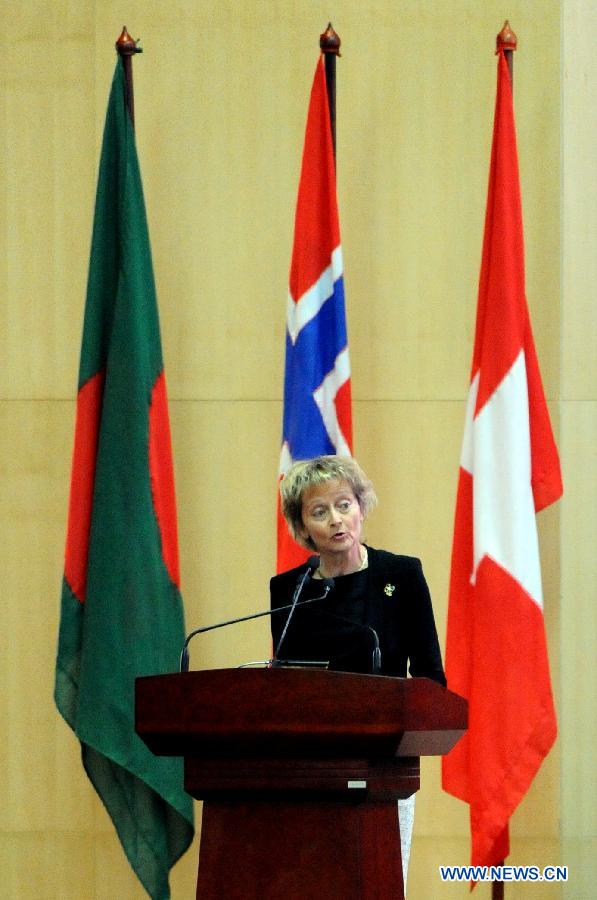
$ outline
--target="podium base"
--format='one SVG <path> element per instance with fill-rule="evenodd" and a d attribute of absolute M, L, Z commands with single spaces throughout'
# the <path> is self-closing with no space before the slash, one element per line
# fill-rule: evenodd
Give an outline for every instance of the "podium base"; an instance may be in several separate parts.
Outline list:
<path fill-rule="evenodd" d="M 307 804 L 285 800 L 242 803 L 207 800 L 204 804 L 196 900 L 295 900 L 400 900 L 404 898 L 397 801 L 353 802 L 326 800 Z"/>

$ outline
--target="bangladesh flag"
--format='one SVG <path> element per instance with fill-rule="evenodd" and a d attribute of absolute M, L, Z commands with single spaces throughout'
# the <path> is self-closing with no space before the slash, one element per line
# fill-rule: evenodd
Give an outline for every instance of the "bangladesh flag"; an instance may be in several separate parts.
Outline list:
<path fill-rule="evenodd" d="M 118 59 L 107 111 L 98 182 L 82 345 L 55 690 L 57 708 L 81 742 L 83 766 L 111 816 L 128 859 L 147 892 L 155 900 L 169 898 L 168 872 L 193 839 L 193 801 L 182 789 L 182 760 L 153 757 L 134 731 L 134 683 L 137 676 L 175 671 L 184 637 L 183 608 L 180 594 L 174 484 L 167 404 L 156 297 L 142 187 L 132 124 L 127 109 L 123 61 Z"/>

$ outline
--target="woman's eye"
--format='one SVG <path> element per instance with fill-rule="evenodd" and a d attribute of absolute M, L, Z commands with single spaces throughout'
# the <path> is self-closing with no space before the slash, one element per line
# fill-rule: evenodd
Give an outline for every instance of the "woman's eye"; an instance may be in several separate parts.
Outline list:
<path fill-rule="evenodd" d="M 311 515 L 316 518 L 322 518 L 325 514 L 325 510 L 322 508 L 317 508 L 312 511 Z"/>
<path fill-rule="evenodd" d="M 345 512 L 349 510 L 351 505 L 349 501 L 342 501 L 338 504 L 338 509 L 339 507 L 340 511 Z"/>

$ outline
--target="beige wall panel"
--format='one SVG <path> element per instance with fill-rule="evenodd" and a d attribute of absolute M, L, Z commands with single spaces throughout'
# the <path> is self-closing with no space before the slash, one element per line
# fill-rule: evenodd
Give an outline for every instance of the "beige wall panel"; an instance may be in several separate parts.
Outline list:
<path fill-rule="evenodd" d="M 269 579 L 275 568 L 275 533 L 276 476 L 282 404 L 263 402 L 175 402 L 170 403 L 177 486 L 183 595 L 189 629 L 267 608 L 269 604 Z M 197 637 L 192 646 L 192 665 L 197 668 L 236 665 L 249 659 L 269 657 L 269 623 L 264 619 Z"/>
<path fill-rule="evenodd" d="M 2 52 L 4 69 L 2 111 L 3 119 L 3 186 L 0 213 L 5 248 L 0 258 L 0 284 L 4 301 L 0 305 L 0 326 L 3 336 L 0 372 L 0 396 L 18 398 L 70 396 L 76 383 L 76 358 L 81 338 L 82 307 L 90 241 L 91 216 L 97 165 L 94 155 L 93 60 L 92 4 L 26 2 L 22 4 L 3 4 Z"/>
<path fill-rule="evenodd" d="M 2 795 L 10 800 L 1 807 L 0 820 L 4 828 L 42 831 L 46 828 L 89 830 L 91 796 L 79 775 L 81 769 L 79 747 L 59 718 L 53 703 L 53 690 L 74 407 L 72 403 L 2 401 L 0 405 L 0 434 L 2 465 L 1 518 L 6 525 L 0 545 L 0 557 L 6 601 L 1 656 L 5 689 L 2 713 L 4 740 L 2 746 L 4 761 L 0 769 L 6 787 Z"/>
<path fill-rule="evenodd" d="M 366 537 L 370 545 L 421 557 L 432 596 L 440 644 L 444 652 L 452 528 L 465 403 L 435 402 L 358 402 L 354 404 L 355 422 L 355 454 L 376 487 L 379 505 L 366 524 Z M 439 760 L 425 760 L 422 767 L 422 789 L 417 801 L 416 826 L 417 834 L 468 834 L 468 808 L 441 791 Z"/>
<path fill-rule="evenodd" d="M 594 150 L 597 128 L 595 109 L 595 84 L 596 68 L 593 39 L 597 22 L 597 10 L 592 0 L 564 0 L 562 7 L 562 92 L 563 154 L 562 215 L 563 238 L 562 325 L 562 451 L 565 491 L 562 508 L 561 554 L 562 580 L 561 694 L 562 700 L 562 839 L 564 858 L 570 867 L 570 880 L 564 891 L 564 898 L 593 898 L 597 873 L 595 746 L 597 740 L 594 685 L 596 681 L 595 651 L 597 628 L 595 605 L 597 523 L 595 486 L 597 429 L 597 387 L 595 289 L 595 246 L 597 239 Z"/>
<path fill-rule="evenodd" d="M 541 869 L 547 866 L 557 866 L 565 864 L 561 852 L 558 835 L 554 835 L 552 838 L 541 836 L 537 838 L 530 836 L 521 836 L 512 841 L 511 853 L 507 860 L 507 865 L 520 866 L 536 865 Z M 543 900 L 558 900 L 563 896 L 564 882 L 542 883 L 508 882 L 505 886 L 505 897 L 514 900 L 527 900 L 531 897 L 539 897 Z"/>
<path fill-rule="evenodd" d="M 408 889 L 408 900 L 428 900 L 432 897 L 441 897 L 441 900 L 464 900 L 471 895 L 468 883 L 442 882 L 439 871 L 439 865 L 467 865 L 470 857 L 470 846 L 468 840 L 464 837 L 433 836 L 429 837 L 419 833 L 418 823 L 415 819 L 415 826 L 409 866 Z M 473 895 L 479 900 L 489 900 L 492 892 L 489 885 L 478 884 Z"/>
<path fill-rule="evenodd" d="M 280 397 L 285 307 L 294 207 L 306 110 L 322 13 L 316 8 L 277 6 L 275 52 L 271 48 L 272 4 L 247 4 L 231 21 L 225 7 L 204 6 L 191 10 L 181 29 L 180 53 L 163 53 L 164 34 L 172 28 L 171 11 L 154 4 L 134 4 L 129 16 L 143 36 L 144 56 L 135 60 L 137 135 L 146 191 L 172 396 L 207 399 Z M 503 15 L 500 4 L 473 5 L 467 2 L 434 6 L 432 14 L 424 15 L 419 4 L 405 3 L 390 11 L 341 3 L 335 21 L 346 49 L 338 68 L 339 187 L 355 397 L 460 397 L 463 373 L 468 371 L 480 253 L 495 89 L 494 37 Z M 529 290 L 541 358 L 549 352 L 548 374 L 558 359 L 552 347 L 558 288 L 558 105 L 557 4 L 542 2 L 539 21 L 536 4 L 518 3 L 510 13 L 524 37 L 526 59 L 517 59 L 517 98 L 526 219 Z M 113 16 L 109 7 L 98 9 L 98 40 L 111 41 Z M 464 16 L 466 23 L 466 50 L 456 53 L 447 38 Z M 532 78 L 540 47 L 542 78 Z M 104 63 L 100 69 L 107 88 L 112 70 Z M 313 46 L 297 37 L 314 33 Z"/>
<path fill-rule="evenodd" d="M 69 833 L 53 833 L 48 830 L 14 834 L 0 833 L 0 862 L 2 874 L 1 894 L 4 900 L 90 900 L 95 897 L 95 882 L 96 878 L 93 837 L 73 831 Z M 121 897 L 124 895 L 116 893 L 112 897 Z"/>
<path fill-rule="evenodd" d="M 307 100 L 316 59 L 322 13 L 300 8 L 290 11 L 285 4 L 247 4 L 235 7 L 213 3 L 189 6 L 180 20 L 173 19 L 171 8 L 155 3 L 137 3 L 129 10 L 130 24 L 141 37 L 145 55 L 134 60 L 138 143 L 148 205 L 169 380 L 173 397 L 211 399 L 280 397 L 281 391 L 287 286 L 295 202 Z M 311 52 L 304 52 L 303 66 L 297 66 L 296 30 L 312 34 Z M 114 26 L 111 9 L 98 9 L 98 34 L 111 35 Z"/>
<path fill-rule="evenodd" d="M 562 839 L 562 858 L 569 869 L 569 882 L 564 886 L 562 895 L 565 900 L 594 900 L 595 890 L 595 874 L 597 854 L 597 837 L 584 838 L 579 837 Z"/>
<path fill-rule="evenodd" d="M 286 292 L 302 140 L 319 35 L 330 15 L 344 42 L 338 66 L 338 182 L 353 379 L 356 454 L 379 488 L 380 504 L 367 529 L 371 544 L 422 556 L 444 645 L 453 512 L 474 323 L 495 89 L 494 38 L 504 19 L 503 3 L 469 0 L 364 4 L 355 0 L 335 4 L 271 2 L 164 4 L 135 0 L 126 7 L 127 26 L 145 50 L 134 62 L 138 144 L 152 239 L 170 397 L 178 497 L 183 590 L 188 628 L 265 607 L 275 557 L 274 508 L 280 431 Z M 114 3 L 28 2 L 18 5 L 3 2 L 0 196 L 3 248 L 0 254 L 0 399 L 0 422 L 2 542 L 0 556 L 8 601 L 0 666 L 5 692 L 0 721 L 2 870 L 13 897 L 142 897 L 105 813 L 81 767 L 78 743 L 55 709 L 52 697 L 78 355 L 100 143 L 122 14 Z M 594 409 L 564 410 L 566 479 L 572 491 L 562 524 L 564 606 L 571 613 L 562 637 L 561 747 L 553 751 L 513 821 L 513 863 L 554 863 L 560 764 L 564 773 L 564 832 L 574 863 L 589 865 L 591 822 L 594 794 L 584 789 L 591 758 L 576 739 L 592 711 L 579 683 L 578 648 L 587 637 L 594 515 L 584 487 L 595 476 L 586 449 L 596 443 Z M 515 99 L 525 222 L 529 302 L 547 394 L 559 397 L 559 1 L 513 0 L 507 11 L 521 46 L 515 57 Z M 565 224 L 578 212 L 563 261 L 566 341 L 563 350 L 567 396 L 594 397 L 593 315 L 589 292 L 595 214 L 585 187 L 594 143 L 577 124 L 587 120 L 590 80 L 569 60 L 564 98 Z M 425 761 L 415 831 L 410 897 L 468 896 L 468 886 L 439 885 L 438 863 L 468 861 L 468 807 L 441 792 L 439 760 Z M 196 638 L 191 655 L 194 668 L 229 665 L 269 655 L 269 629 L 265 621 Z M 559 513 L 549 510 L 540 517 L 551 667 L 557 679 Z M 196 845 L 173 871 L 174 900 L 193 894 Z M 566 27 L 588 42 L 590 6 L 563 0 Z M 569 896 L 590 896 L 586 877 Z M 528 887 L 511 885 L 507 896 L 527 896 Z M 40 398 L 66 398 L 64 403 L 39 403 Z"/>
<path fill-rule="evenodd" d="M 93 900 L 114 900 L 119 897 L 128 900 L 147 900 L 147 894 L 134 874 L 112 829 L 111 834 L 104 834 L 96 841 L 95 860 L 95 880 L 92 894 Z M 172 900 L 190 900 L 195 897 L 196 888 L 198 857 L 198 841 L 196 840 L 171 872 L 170 881 Z"/>
<path fill-rule="evenodd" d="M 595 251 L 597 216 L 595 165 L 595 143 L 597 136 L 597 117 L 595 99 L 595 85 L 597 81 L 597 62 L 594 51 L 594 37 L 597 30 L 597 5 L 591 0 L 564 0 L 562 7 L 563 36 L 562 43 L 562 122 L 563 200 L 562 204 L 563 252 L 562 363 L 563 367 L 562 394 L 564 399 L 595 399 L 597 384 L 597 319 L 594 286 L 597 282 L 597 261 Z"/>
<path fill-rule="evenodd" d="M 390 550 L 422 557 L 433 591 L 434 602 L 441 625 L 442 610 L 446 608 L 454 510 L 465 409 L 463 402 L 354 402 L 355 433 L 355 455 L 372 479 L 377 491 L 379 504 L 368 520 L 366 530 L 368 540 L 375 546 L 383 546 Z"/>
<path fill-rule="evenodd" d="M 595 714 L 595 685 L 597 681 L 596 653 L 597 619 L 595 603 L 597 527 L 595 507 L 595 473 L 597 469 L 597 453 L 595 449 L 595 436 L 597 432 L 597 402 L 568 402 L 562 403 L 562 449 L 565 462 L 564 476 L 566 489 L 562 504 L 562 637 L 561 642 L 562 676 L 563 804 L 563 837 L 595 838 L 595 810 L 597 804 L 594 749 L 597 744 L 597 728 Z"/>
<path fill-rule="evenodd" d="M 503 20 L 502 4 L 401 4 L 393 14 L 375 7 L 360 16 L 372 30 L 365 41 L 361 33 L 342 61 L 339 82 L 339 179 L 354 389 L 357 398 L 462 398 L 470 366 L 496 83 L 494 37 Z M 528 292 L 548 394 L 554 394 L 557 374 L 558 258 L 558 100 L 558 27 L 557 4 L 510 4 L 508 14 L 521 37 L 521 49 L 516 56 L 516 109 L 525 220 Z M 543 76 L 535 76 L 539 64 Z"/>

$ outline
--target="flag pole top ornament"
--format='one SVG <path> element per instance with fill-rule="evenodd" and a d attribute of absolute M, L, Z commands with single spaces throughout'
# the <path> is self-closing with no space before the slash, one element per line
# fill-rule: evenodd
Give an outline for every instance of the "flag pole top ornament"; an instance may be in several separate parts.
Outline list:
<path fill-rule="evenodd" d="M 320 36 L 320 47 L 323 54 L 332 54 L 337 56 L 341 56 L 340 50 L 341 42 L 339 35 L 336 32 L 330 22 L 324 32 Z"/>
<path fill-rule="evenodd" d="M 508 20 L 506 19 L 503 27 L 496 37 L 496 53 L 499 53 L 501 49 L 505 50 L 515 51 L 517 48 L 517 37 L 511 28 Z"/>
<path fill-rule="evenodd" d="M 126 26 L 124 25 L 121 33 L 115 44 L 116 49 L 120 56 L 129 56 L 143 52 L 141 48 L 137 46 L 140 39 L 134 40 L 129 34 Z"/>

